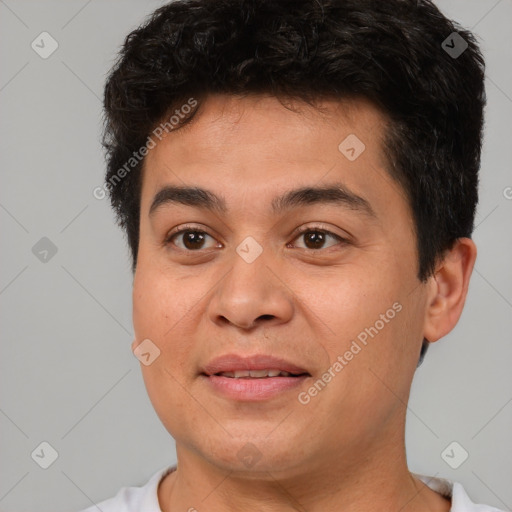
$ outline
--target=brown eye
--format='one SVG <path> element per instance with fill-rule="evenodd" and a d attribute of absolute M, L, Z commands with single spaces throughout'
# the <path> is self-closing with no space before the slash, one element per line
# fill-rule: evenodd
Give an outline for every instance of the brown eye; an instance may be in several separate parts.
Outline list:
<path fill-rule="evenodd" d="M 332 246 L 344 241 L 341 237 L 330 232 L 325 230 L 308 228 L 310 229 L 303 230 L 300 234 L 295 240 L 303 239 L 304 243 L 305 249 L 316 250 L 324 249 Z M 335 242 L 329 245 L 325 246 L 329 239 L 331 239 Z"/>
<path fill-rule="evenodd" d="M 303 235 L 305 244 L 307 248 L 312 249 L 320 249 L 324 245 L 326 237 L 325 233 L 317 231 L 308 232 Z"/>
<path fill-rule="evenodd" d="M 203 231 L 197 230 L 186 229 L 178 232 L 174 234 L 168 239 L 167 243 L 172 243 L 181 249 L 186 250 L 192 251 L 207 248 L 205 245 L 208 238 L 209 238 L 214 242 L 216 241 L 209 235 Z M 215 247 L 215 242 L 212 246 L 210 247 Z"/>

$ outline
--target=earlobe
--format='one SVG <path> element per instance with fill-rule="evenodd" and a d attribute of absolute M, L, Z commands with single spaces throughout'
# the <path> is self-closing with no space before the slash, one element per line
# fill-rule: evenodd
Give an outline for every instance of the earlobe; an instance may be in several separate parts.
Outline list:
<path fill-rule="evenodd" d="M 427 300 L 425 321 L 424 336 L 429 342 L 435 342 L 450 332 L 455 326 L 461 315 L 467 294 L 470 278 L 476 258 L 477 251 L 476 246 L 470 238 L 461 238 L 456 241 L 451 249 L 447 251 L 445 255 L 438 265 L 435 274 L 430 277 L 430 289 Z"/>

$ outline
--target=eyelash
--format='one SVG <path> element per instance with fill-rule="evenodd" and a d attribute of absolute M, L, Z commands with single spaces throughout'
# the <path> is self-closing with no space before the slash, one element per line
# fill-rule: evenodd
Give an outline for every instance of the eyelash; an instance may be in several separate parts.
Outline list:
<path fill-rule="evenodd" d="M 338 235 L 323 227 L 311 226 L 304 226 L 296 230 L 294 234 L 296 235 L 292 240 L 297 240 L 300 236 L 310 232 L 321 233 L 329 236 L 335 239 L 343 245 L 348 244 L 349 240 Z M 184 225 L 178 231 L 174 231 L 167 236 L 164 242 L 165 246 L 171 245 L 174 238 L 182 234 L 189 232 L 204 234 L 216 239 L 206 231 L 198 228 L 192 225 Z M 336 245 L 325 248 L 316 249 L 302 248 L 302 250 L 310 252 L 316 252 L 328 250 Z M 188 249 L 182 249 L 181 247 L 177 247 L 178 250 L 191 253 L 198 253 L 205 249 L 192 250 Z"/>
<path fill-rule="evenodd" d="M 305 227 L 298 228 L 295 232 L 296 235 L 293 240 L 295 240 L 305 233 L 313 232 L 328 235 L 340 242 L 344 243 L 348 243 L 348 239 L 342 237 L 325 228 L 316 226 L 303 226 Z M 326 249 L 306 249 L 304 250 L 309 250 L 315 252 Z"/>

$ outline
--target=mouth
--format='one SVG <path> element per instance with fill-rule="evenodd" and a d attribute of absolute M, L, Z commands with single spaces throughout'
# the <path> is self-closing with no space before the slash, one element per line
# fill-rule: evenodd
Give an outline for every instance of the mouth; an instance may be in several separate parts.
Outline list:
<path fill-rule="evenodd" d="M 263 354 L 257 354 L 249 356 L 245 356 L 234 354 L 226 354 L 212 360 L 202 368 L 202 373 L 208 376 L 223 374 L 221 375 L 232 378 L 260 378 L 284 376 L 284 377 L 297 376 L 308 373 L 306 369 L 285 359 Z"/>
<path fill-rule="evenodd" d="M 305 375 L 310 375 L 306 372 L 302 373 L 292 373 L 282 370 L 265 369 L 263 370 L 241 370 L 221 372 L 214 374 L 216 376 L 220 376 L 229 378 L 240 379 L 262 379 L 266 378 L 287 377 L 299 377 Z"/>
<path fill-rule="evenodd" d="M 272 356 L 260 355 L 245 357 L 231 354 L 215 359 L 205 366 L 200 375 L 208 383 L 210 391 L 229 399 L 237 401 L 258 401 L 271 399 L 290 391 L 302 385 L 305 380 L 312 376 L 307 370 L 283 359 L 279 359 Z"/>

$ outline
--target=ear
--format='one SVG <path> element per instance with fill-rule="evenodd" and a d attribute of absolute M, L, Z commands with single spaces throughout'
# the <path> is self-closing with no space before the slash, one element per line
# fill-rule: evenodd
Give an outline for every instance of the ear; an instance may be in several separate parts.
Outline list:
<path fill-rule="evenodd" d="M 132 353 L 135 349 L 137 344 L 137 340 L 135 339 L 134 339 L 131 345 L 131 347 Z"/>
<path fill-rule="evenodd" d="M 450 332 L 458 321 L 462 312 L 468 290 L 469 282 L 476 258 L 477 252 L 476 246 L 470 238 L 461 238 L 456 241 L 451 249 L 445 253 L 444 257 L 437 267 L 434 275 L 429 278 L 424 331 L 424 337 L 431 342 L 435 342 Z"/>

